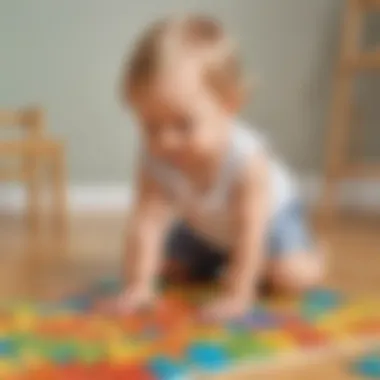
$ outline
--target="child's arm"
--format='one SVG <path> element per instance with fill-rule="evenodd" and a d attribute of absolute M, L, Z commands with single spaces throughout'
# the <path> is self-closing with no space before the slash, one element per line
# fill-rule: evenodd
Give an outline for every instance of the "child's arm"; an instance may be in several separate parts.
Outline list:
<path fill-rule="evenodd" d="M 236 218 L 237 236 L 234 248 L 233 248 L 231 265 L 227 275 L 227 290 L 238 296 L 251 298 L 254 292 L 263 268 L 263 262 L 267 228 L 271 207 L 271 202 L 272 196 L 269 181 L 267 162 L 265 157 L 260 157 L 250 164 L 243 176 L 243 180 L 236 193 L 236 207 L 235 212 Z"/>
<path fill-rule="evenodd" d="M 138 179 L 137 193 L 129 222 L 129 229 L 127 234 L 125 270 L 127 282 L 126 290 L 121 297 L 120 301 L 123 311 L 132 311 L 153 300 L 155 286 L 155 282 L 161 263 L 161 258 L 163 249 L 165 233 L 170 220 L 171 213 L 171 209 L 163 191 L 153 178 L 152 178 L 142 169 Z"/>
<path fill-rule="evenodd" d="M 252 300 L 255 296 L 256 287 L 263 269 L 265 237 L 270 211 L 271 192 L 270 192 L 267 162 L 266 158 L 260 156 L 250 163 L 243 173 L 242 180 L 235 192 L 236 200 L 234 211 L 235 215 L 236 239 L 231 255 L 230 265 L 227 269 L 225 281 L 226 288 L 222 298 L 206 308 L 206 316 L 212 318 L 229 318 L 244 313 L 251 305 Z"/>

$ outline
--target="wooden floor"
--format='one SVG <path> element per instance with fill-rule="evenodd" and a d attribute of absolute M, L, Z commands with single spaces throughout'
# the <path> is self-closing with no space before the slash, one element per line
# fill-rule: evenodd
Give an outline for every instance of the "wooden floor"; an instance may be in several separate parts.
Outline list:
<path fill-rule="evenodd" d="M 126 225 L 124 216 L 115 214 L 73 216 L 67 233 L 59 234 L 49 227 L 49 223 L 38 233 L 29 233 L 21 217 L 5 215 L 0 217 L 0 296 L 49 297 L 53 297 L 62 292 L 70 291 L 106 274 L 117 273 L 123 249 L 123 237 Z M 331 247 L 330 273 L 326 282 L 351 294 L 365 294 L 378 295 L 380 287 L 380 218 L 355 218 L 349 217 L 324 234 L 329 242 Z M 272 374 L 263 374 L 259 379 L 307 379 L 326 380 L 355 379 L 354 375 L 349 372 L 347 363 L 349 359 L 345 357 L 331 357 L 313 364 L 307 363 Z M 231 377 L 244 380 L 252 379 L 252 375 Z"/>

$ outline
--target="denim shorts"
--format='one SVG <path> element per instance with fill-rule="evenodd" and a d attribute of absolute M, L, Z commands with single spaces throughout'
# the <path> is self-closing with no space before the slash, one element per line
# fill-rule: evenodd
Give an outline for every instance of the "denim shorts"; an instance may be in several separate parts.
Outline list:
<path fill-rule="evenodd" d="M 169 259 L 173 259 L 183 263 L 189 271 L 190 276 L 202 280 L 218 274 L 223 266 L 227 263 L 229 255 L 220 248 L 206 240 L 190 228 L 184 223 L 178 223 L 173 228 L 168 238 L 166 251 Z M 265 254 L 268 258 L 274 260 L 283 258 L 294 253 L 310 250 L 312 243 L 311 233 L 305 217 L 304 209 L 300 201 L 294 201 L 289 203 L 278 212 L 271 221 L 268 231 Z"/>

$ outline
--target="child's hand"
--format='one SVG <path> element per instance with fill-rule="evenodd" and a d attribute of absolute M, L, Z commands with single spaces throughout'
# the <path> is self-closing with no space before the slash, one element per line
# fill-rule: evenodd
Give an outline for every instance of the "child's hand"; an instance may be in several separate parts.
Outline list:
<path fill-rule="evenodd" d="M 244 314 L 248 312 L 251 307 L 251 302 L 249 298 L 240 296 L 228 294 L 221 297 L 214 301 L 210 304 L 206 305 L 201 311 L 201 317 L 206 320 L 211 321 L 225 321 L 244 316 Z"/>
<path fill-rule="evenodd" d="M 134 286 L 129 288 L 120 294 L 115 298 L 103 304 L 100 308 L 104 310 L 103 311 L 120 314 L 129 314 L 137 312 L 142 309 L 152 306 L 155 300 L 155 296 L 154 291 L 146 287 L 138 286 Z"/>
<path fill-rule="evenodd" d="M 118 297 L 117 304 L 118 309 L 123 313 L 132 313 L 137 311 L 143 308 L 150 307 L 154 303 L 155 297 L 154 291 L 148 287 L 138 286 L 136 287 L 132 287 L 128 289 Z"/>

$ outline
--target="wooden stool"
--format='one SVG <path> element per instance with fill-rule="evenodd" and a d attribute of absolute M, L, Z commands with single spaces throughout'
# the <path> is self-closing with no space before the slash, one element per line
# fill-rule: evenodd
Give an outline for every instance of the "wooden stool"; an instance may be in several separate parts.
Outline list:
<path fill-rule="evenodd" d="M 335 77 L 331 113 L 328 132 L 326 175 L 322 198 L 322 215 L 333 217 L 337 209 L 337 189 L 340 181 L 351 178 L 372 178 L 380 176 L 380 164 L 358 163 L 350 163 L 348 159 L 348 151 L 350 140 L 350 131 L 349 126 L 352 115 L 352 107 L 353 83 L 356 76 L 360 71 L 380 69 L 380 48 L 373 51 L 362 51 L 360 47 L 361 38 L 364 31 L 364 20 L 366 13 L 375 10 L 380 10 L 380 0 L 348 0 L 344 16 L 340 55 L 338 61 Z"/>
<path fill-rule="evenodd" d="M 52 211 L 55 218 L 61 225 L 65 224 L 67 216 L 66 195 L 66 181 L 64 152 L 63 143 L 50 139 L 45 136 L 45 125 L 44 114 L 42 110 L 37 108 L 33 108 L 19 111 L 14 111 L 0 110 L 0 126 L 17 126 L 21 127 L 24 133 L 23 138 L 16 140 L 0 141 L 0 157 L 8 158 L 13 157 L 20 158 L 22 163 L 21 170 L 0 171 L 0 180 L 15 180 L 24 182 L 27 187 L 27 215 L 28 221 L 32 227 L 36 226 L 41 219 L 42 209 L 41 201 L 45 194 L 44 181 L 50 182 L 50 187 L 53 203 Z"/>

